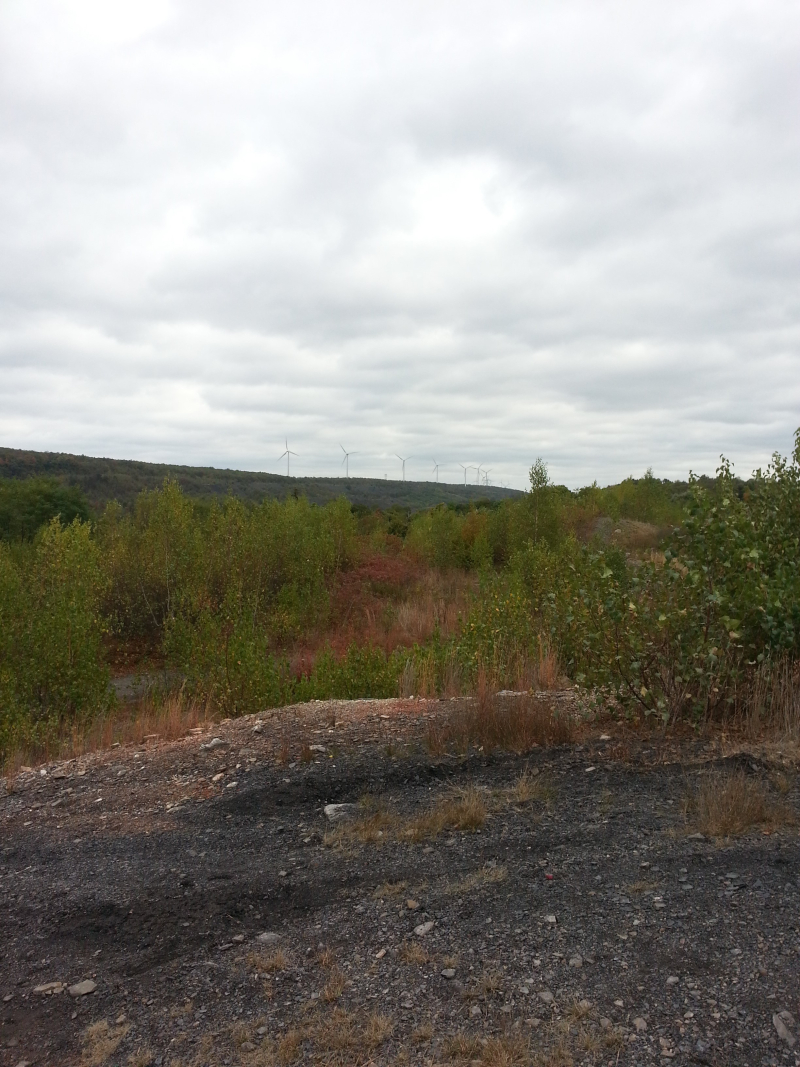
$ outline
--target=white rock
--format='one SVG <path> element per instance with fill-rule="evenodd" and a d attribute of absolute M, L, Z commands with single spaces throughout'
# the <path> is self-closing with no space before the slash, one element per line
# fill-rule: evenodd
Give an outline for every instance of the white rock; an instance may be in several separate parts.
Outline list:
<path fill-rule="evenodd" d="M 97 987 L 95 982 L 89 979 L 86 979 L 69 987 L 69 994 L 74 997 L 81 997 L 93 993 Z"/>
<path fill-rule="evenodd" d="M 333 822 L 345 819 L 355 818 L 359 812 L 358 804 L 346 803 L 325 804 L 324 810 L 324 814 L 329 821 Z"/>
<path fill-rule="evenodd" d="M 637 1032 L 645 1032 L 647 1029 L 647 1023 L 642 1017 L 638 1017 L 633 1020 L 633 1025 Z"/>
<path fill-rule="evenodd" d="M 281 934 L 274 932 L 262 932 L 256 939 L 259 943 L 269 945 L 274 944 L 281 940 Z"/>
<path fill-rule="evenodd" d="M 779 1036 L 790 1048 L 794 1046 L 795 1042 L 795 1038 L 789 1029 L 781 1015 L 790 1013 L 773 1014 L 772 1020 L 774 1027 Z"/>
<path fill-rule="evenodd" d="M 582 957 L 578 953 L 576 955 L 570 958 L 568 965 L 571 967 L 578 968 L 582 967 L 583 963 Z"/>
<path fill-rule="evenodd" d="M 539 996 L 541 1000 L 545 1003 L 549 1005 L 554 1002 L 554 997 L 552 993 L 548 990 L 544 990 L 539 992 Z"/>
<path fill-rule="evenodd" d="M 679 984 L 679 978 L 676 976 L 669 976 L 666 981 L 667 986 L 673 986 Z"/>
<path fill-rule="evenodd" d="M 444 968 L 441 972 L 442 977 L 449 980 L 454 978 L 456 973 L 455 968 Z"/>
<path fill-rule="evenodd" d="M 218 737 L 214 737 L 209 741 L 200 745 L 200 750 L 205 751 L 211 751 L 220 747 L 227 747 L 227 742 Z"/>
<path fill-rule="evenodd" d="M 427 921 L 427 922 L 420 924 L 414 928 L 414 933 L 418 936 L 425 936 L 434 928 L 434 921 Z"/>
<path fill-rule="evenodd" d="M 556 915 L 552 914 L 545 917 L 545 922 L 549 924 L 557 924 L 557 919 Z"/>

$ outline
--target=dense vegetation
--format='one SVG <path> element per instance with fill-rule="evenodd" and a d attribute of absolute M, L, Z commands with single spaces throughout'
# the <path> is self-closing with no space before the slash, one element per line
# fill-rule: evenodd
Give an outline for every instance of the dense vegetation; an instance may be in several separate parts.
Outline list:
<path fill-rule="evenodd" d="M 520 499 L 436 507 L 415 514 L 398 507 L 380 512 L 339 499 L 320 507 L 302 497 L 252 504 L 231 497 L 210 503 L 190 499 L 174 480 L 140 494 L 130 510 L 112 503 L 92 522 L 80 495 L 43 480 L 20 482 L 1 500 L 4 542 L 0 542 L 0 751 L 61 735 L 114 708 L 109 669 L 125 664 L 168 667 L 189 691 L 225 714 L 239 714 L 300 699 L 465 691 L 483 677 L 499 687 L 540 684 L 543 665 L 558 659 L 562 671 L 623 712 L 692 720 L 740 708 L 767 664 L 796 662 L 800 643 L 800 430 L 793 456 L 739 483 L 724 460 L 715 479 L 677 485 L 647 476 L 602 489 L 595 485 L 574 493 L 551 484 L 541 460 L 531 470 L 531 490 Z"/>

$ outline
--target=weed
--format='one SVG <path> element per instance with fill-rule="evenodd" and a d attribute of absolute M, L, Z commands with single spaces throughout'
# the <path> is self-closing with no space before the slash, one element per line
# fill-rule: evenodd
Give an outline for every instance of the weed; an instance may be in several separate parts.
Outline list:
<path fill-rule="evenodd" d="M 277 1052 L 280 1065 L 287 1065 L 296 1061 L 301 1055 L 303 1043 L 303 1034 L 297 1029 L 290 1029 L 282 1038 L 279 1042 Z"/>
<path fill-rule="evenodd" d="M 786 805 L 773 800 L 760 780 L 738 770 L 729 774 L 717 773 L 704 780 L 686 800 L 686 811 L 691 826 L 708 836 L 720 838 L 742 834 L 756 826 L 774 827 L 795 822 L 797 817 Z"/>
<path fill-rule="evenodd" d="M 429 751 L 441 754 L 453 748 L 466 752 L 471 746 L 489 751 L 497 748 L 521 754 L 539 746 L 572 743 L 576 730 L 574 721 L 568 713 L 558 713 L 547 701 L 531 696 L 509 697 L 493 697 L 484 695 L 455 709 L 448 718 L 429 727 L 426 739 Z"/>
<path fill-rule="evenodd" d="M 523 805 L 535 800 L 547 802 L 552 799 L 554 791 L 552 784 L 549 779 L 535 772 L 531 773 L 527 768 L 512 786 L 505 791 L 505 798 L 513 804 Z"/>
<path fill-rule="evenodd" d="M 321 995 L 323 1000 L 327 1003 L 335 1003 L 339 998 L 343 992 L 346 984 L 346 976 L 340 971 L 338 967 L 334 966 L 330 970 L 328 981 L 324 987 Z"/>
<path fill-rule="evenodd" d="M 430 957 L 428 953 L 418 942 L 404 941 L 401 945 L 398 954 L 400 959 L 405 963 L 420 966 L 429 961 Z"/>
<path fill-rule="evenodd" d="M 409 820 L 400 832 L 400 836 L 408 841 L 418 842 L 438 836 L 444 830 L 476 831 L 484 825 L 487 815 L 485 795 L 482 791 L 474 787 L 466 787 L 440 800 L 427 811 Z"/>
<path fill-rule="evenodd" d="M 393 899 L 403 894 L 409 885 L 406 881 L 402 881 L 394 883 L 387 882 L 377 887 L 373 892 L 374 899 Z"/>
<path fill-rule="evenodd" d="M 428 1022 L 420 1025 L 411 1033 L 411 1040 L 414 1045 L 421 1045 L 430 1042 L 433 1036 L 433 1026 Z"/>
<path fill-rule="evenodd" d="M 250 953 L 247 958 L 247 962 L 256 972 L 266 974 L 272 974 L 285 970 L 289 965 L 289 961 L 285 951 L 279 948 L 266 955 L 256 953 Z"/>
<path fill-rule="evenodd" d="M 500 883 L 507 879 L 508 873 L 506 866 L 487 867 L 479 869 L 467 875 L 461 879 L 448 885 L 445 891 L 448 895 L 464 896 L 485 886 Z"/>
<path fill-rule="evenodd" d="M 99 1067 L 107 1063 L 130 1028 L 127 1024 L 118 1027 L 109 1025 L 107 1021 L 101 1020 L 87 1027 L 82 1034 L 82 1067 Z"/>

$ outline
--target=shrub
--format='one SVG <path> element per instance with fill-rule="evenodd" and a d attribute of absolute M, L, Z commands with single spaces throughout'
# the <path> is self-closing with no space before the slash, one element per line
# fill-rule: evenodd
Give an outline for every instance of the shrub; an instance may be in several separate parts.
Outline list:
<path fill-rule="evenodd" d="M 109 706 L 112 700 L 101 652 L 103 627 L 99 607 L 104 580 L 89 525 L 76 520 L 65 529 L 56 518 L 41 531 L 27 574 L 15 565 L 8 550 L 0 548 L 0 746 L 5 751 L 20 740 L 39 742 L 79 720 L 86 720 Z"/>

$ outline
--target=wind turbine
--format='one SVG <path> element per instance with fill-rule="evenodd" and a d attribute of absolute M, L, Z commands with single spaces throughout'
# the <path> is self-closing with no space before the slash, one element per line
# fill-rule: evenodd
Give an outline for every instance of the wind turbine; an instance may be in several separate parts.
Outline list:
<path fill-rule="evenodd" d="M 434 462 L 433 473 L 435 473 L 436 479 L 437 484 L 438 482 L 438 475 L 439 465 L 434 458 Z"/>
<path fill-rule="evenodd" d="M 472 468 L 459 463 L 458 465 L 463 468 L 464 474 L 464 483 L 466 487 L 467 481 L 467 470 Z"/>
<path fill-rule="evenodd" d="M 287 460 L 287 477 L 289 476 L 290 466 L 290 457 L 299 455 L 288 449 L 288 439 L 285 439 L 285 443 L 286 447 L 285 452 L 279 457 L 281 460 L 285 456 Z"/>
<path fill-rule="evenodd" d="M 346 465 L 346 477 L 349 478 L 349 456 L 358 453 L 354 452 L 347 452 L 341 444 L 340 447 L 344 453 L 344 458 L 341 465 Z"/>
<path fill-rule="evenodd" d="M 491 468 L 484 471 L 484 485 L 488 487 L 489 484 L 488 479 L 488 474 L 491 473 Z"/>
<path fill-rule="evenodd" d="M 395 454 L 397 459 L 401 460 L 402 466 L 402 480 L 405 481 L 405 466 L 407 459 L 409 459 L 412 457 L 407 457 L 405 458 L 401 457 L 397 454 Z"/>
<path fill-rule="evenodd" d="M 476 484 L 478 485 L 480 484 L 482 468 L 480 464 L 476 469 L 477 474 L 476 475 Z"/>

